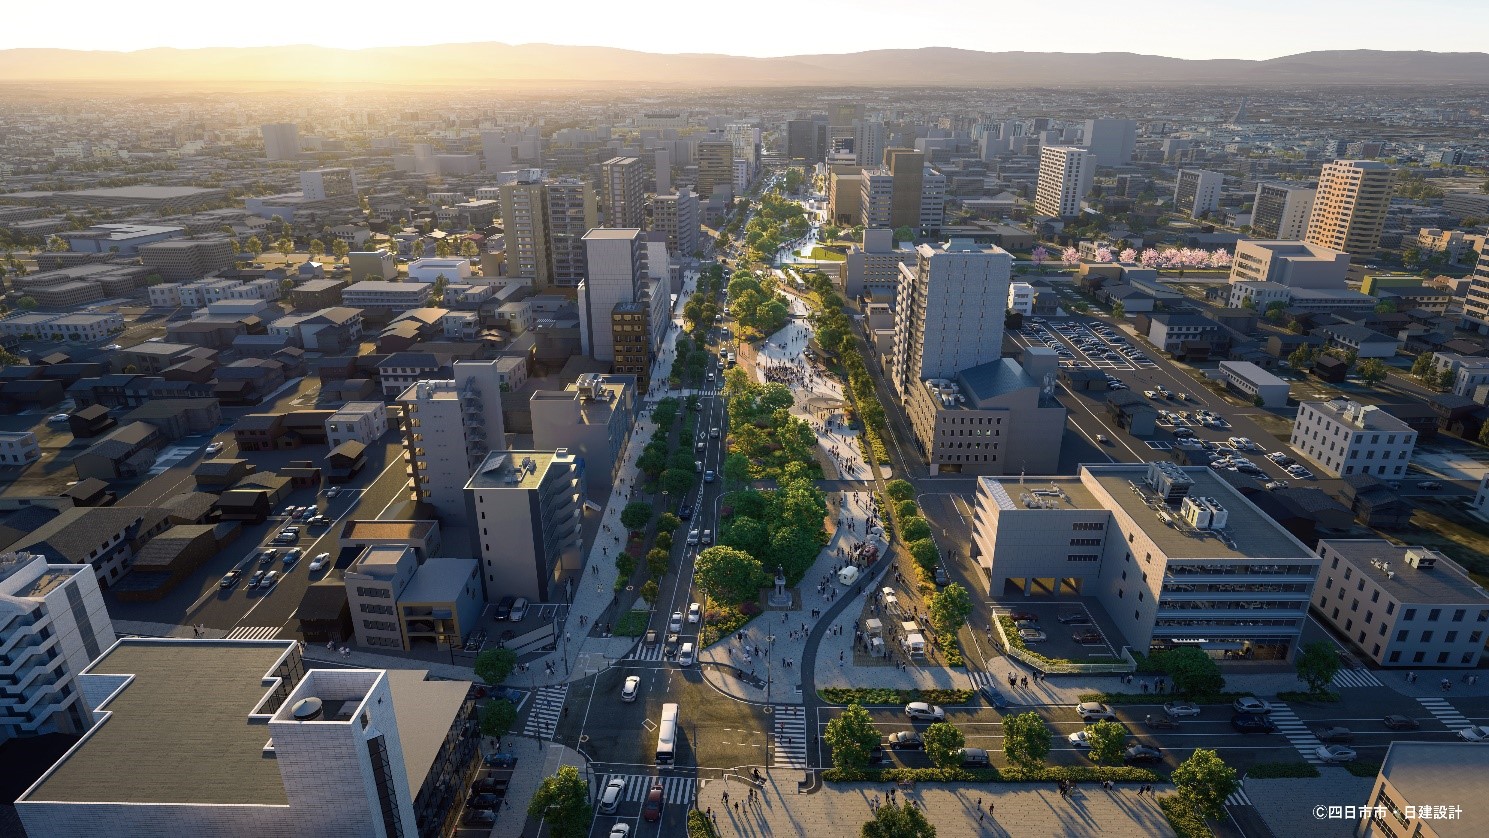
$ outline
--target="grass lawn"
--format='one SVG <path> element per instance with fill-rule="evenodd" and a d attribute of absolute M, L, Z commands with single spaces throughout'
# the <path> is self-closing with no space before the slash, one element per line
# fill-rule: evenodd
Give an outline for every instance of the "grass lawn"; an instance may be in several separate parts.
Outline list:
<path fill-rule="evenodd" d="M 820 247 L 814 247 L 811 252 L 810 258 L 821 261 L 846 261 L 846 254 Z"/>
<path fill-rule="evenodd" d="M 1414 498 L 1417 508 L 1411 516 L 1412 530 L 1404 542 L 1438 550 L 1463 566 L 1480 585 L 1489 585 L 1489 539 L 1484 522 L 1466 513 L 1450 502 L 1433 498 Z"/>
<path fill-rule="evenodd" d="M 646 630 L 650 616 L 650 611 L 639 611 L 631 610 L 622 615 L 613 628 L 613 635 L 620 636 L 637 637 L 642 635 Z"/>

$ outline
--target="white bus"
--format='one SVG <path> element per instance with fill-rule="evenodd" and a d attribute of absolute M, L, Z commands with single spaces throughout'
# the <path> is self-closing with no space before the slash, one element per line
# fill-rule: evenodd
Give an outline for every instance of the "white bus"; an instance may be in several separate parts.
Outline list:
<path fill-rule="evenodd" d="M 658 735 L 658 740 L 656 757 L 657 765 L 662 768 L 671 767 L 674 760 L 678 727 L 679 707 L 677 703 L 668 703 L 663 705 Z"/>

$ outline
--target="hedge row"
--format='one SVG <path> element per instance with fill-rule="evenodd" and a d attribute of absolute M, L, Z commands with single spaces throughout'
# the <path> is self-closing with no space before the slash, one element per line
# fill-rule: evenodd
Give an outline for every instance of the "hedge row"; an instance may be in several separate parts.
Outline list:
<path fill-rule="evenodd" d="M 1304 691 L 1286 691 L 1278 693 L 1278 698 L 1283 701 L 1288 702 L 1315 703 L 1338 703 L 1341 699 L 1340 694 L 1326 690 L 1321 693 L 1315 693 Z"/>
<path fill-rule="evenodd" d="M 962 768 L 867 768 L 858 770 L 835 768 L 824 771 L 823 780 L 830 782 L 891 782 L 904 781 L 940 783 L 995 782 L 1017 783 L 1040 782 L 1052 783 L 1061 780 L 1098 783 L 1104 781 L 1135 783 L 1154 783 L 1165 782 L 1162 776 L 1148 769 L 1128 766 L 1046 766 L 1032 771 L 1014 767 Z"/>
<path fill-rule="evenodd" d="M 718 838 L 718 832 L 711 820 L 702 810 L 693 809 L 688 813 L 687 824 L 687 838 Z"/>
<path fill-rule="evenodd" d="M 1178 838 L 1214 838 L 1214 833 L 1202 817 L 1190 806 L 1185 803 L 1175 794 L 1166 794 L 1158 797 L 1159 807 Z"/>
<path fill-rule="evenodd" d="M 1248 778 L 1264 779 L 1295 778 L 1316 778 L 1320 776 L 1319 770 L 1312 764 L 1305 762 L 1273 762 L 1256 764 L 1248 769 L 1246 774 Z"/>
<path fill-rule="evenodd" d="M 1227 692 L 1208 694 L 1202 694 L 1189 698 L 1183 698 L 1170 694 L 1138 693 L 1095 693 L 1080 694 L 1080 701 L 1100 702 L 1112 705 L 1131 705 L 1160 704 L 1166 701 L 1181 700 L 1198 705 L 1211 705 L 1230 704 L 1239 698 L 1252 696 L 1252 692 Z"/>
<path fill-rule="evenodd" d="M 824 701 L 835 704 L 886 705 L 903 704 L 918 701 L 942 705 L 960 705 L 968 703 L 974 695 L 973 691 L 961 689 L 923 689 L 859 688 L 825 688 L 818 691 Z"/>

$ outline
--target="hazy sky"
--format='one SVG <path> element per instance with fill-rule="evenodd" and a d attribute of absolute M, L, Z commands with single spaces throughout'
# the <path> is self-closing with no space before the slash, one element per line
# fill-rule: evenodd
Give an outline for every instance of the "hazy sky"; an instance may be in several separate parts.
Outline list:
<path fill-rule="evenodd" d="M 0 48 L 43 47 L 107 50 L 308 44 L 345 48 L 489 41 L 610 46 L 650 52 L 709 52 L 756 56 L 846 52 L 893 47 L 947 46 L 990 51 L 1131 52 L 1187 58 L 1267 58 L 1320 49 L 1484 51 L 1489 23 L 1489 0 L 1176 0 L 1021 2 L 1014 0 L 840 0 L 831 3 L 794 0 L 660 0 L 631 4 L 597 0 L 424 5 L 392 0 L 334 3 L 327 0 L 263 0 L 240 6 L 170 0 L 121 3 L 116 0 L 72 0 L 59 7 L 33 2 L 9 3 L 0 30 Z"/>

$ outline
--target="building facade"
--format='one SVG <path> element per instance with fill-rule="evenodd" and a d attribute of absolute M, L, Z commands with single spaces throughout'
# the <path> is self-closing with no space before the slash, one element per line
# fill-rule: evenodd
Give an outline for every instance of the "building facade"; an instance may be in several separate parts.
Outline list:
<path fill-rule="evenodd" d="M 456 361 L 453 365 L 453 379 L 417 382 L 397 398 L 403 409 L 402 432 L 414 499 L 431 504 L 441 517 L 457 521 L 466 511 L 465 487 L 473 469 L 491 452 L 506 448 L 502 410 L 502 374 L 496 361 Z"/>
<path fill-rule="evenodd" d="M 646 274 L 646 261 L 643 234 L 639 229 L 619 229 L 595 228 L 585 235 L 587 271 L 586 278 L 577 291 L 581 333 L 581 352 L 599 361 L 610 362 L 614 360 L 613 310 L 617 304 L 635 302 L 638 298 L 641 283 Z"/>
<path fill-rule="evenodd" d="M 900 282 L 896 302 L 894 347 L 891 363 L 891 378 L 903 400 L 921 380 L 951 378 L 961 371 L 994 360 L 1001 356 L 1002 328 L 1012 271 L 1012 255 L 1003 249 L 955 239 L 941 245 L 919 245 L 914 269 L 900 265 Z"/>
<path fill-rule="evenodd" d="M 326 420 L 327 444 L 332 448 L 348 441 L 356 441 L 368 446 L 375 444 L 388 429 L 387 409 L 383 402 L 362 401 L 345 403 Z"/>
<path fill-rule="evenodd" d="M 510 595 L 523 596 L 540 603 L 562 596 L 560 582 L 565 574 L 583 571 L 583 516 L 586 480 L 583 463 L 567 450 L 492 452 L 476 469 L 465 486 L 466 512 L 475 551 L 481 560 L 481 573 L 488 602 Z"/>
<path fill-rule="evenodd" d="M 1320 176 L 1305 241 L 1362 257 L 1373 255 L 1379 248 L 1389 203 L 1393 193 L 1394 171 L 1384 163 L 1368 160 L 1339 160 L 1325 165 Z"/>
<path fill-rule="evenodd" d="M 1075 217 L 1080 211 L 1082 201 L 1090 189 L 1095 167 L 1095 156 L 1085 149 L 1063 146 L 1046 146 L 1040 149 L 1040 161 L 1036 188 L 1035 209 L 1038 214 L 1056 218 Z"/>
<path fill-rule="evenodd" d="M 642 228 L 645 216 L 645 188 L 646 172 L 641 160 L 636 157 L 618 156 L 609 159 L 601 164 L 601 175 L 604 188 L 605 218 L 604 226 L 612 228 Z"/>
<path fill-rule="evenodd" d="M 1258 184 L 1254 198 L 1251 225 L 1253 235 L 1261 239 L 1301 241 L 1305 235 L 1315 196 L 1315 188 L 1286 182 L 1263 182 Z"/>
<path fill-rule="evenodd" d="M 1221 173 L 1198 169 L 1181 169 L 1178 174 L 1174 197 L 1174 205 L 1177 210 L 1184 212 L 1192 218 L 1198 219 L 1217 209 L 1224 178 Z"/>
<path fill-rule="evenodd" d="M 1407 423 L 1373 406 L 1341 399 L 1327 402 L 1307 401 L 1300 403 L 1289 445 L 1331 476 L 1369 475 L 1385 480 L 1396 480 L 1405 476 L 1417 439 L 1417 433 Z"/>
<path fill-rule="evenodd" d="M 652 230 L 666 234 L 668 249 L 681 257 L 690 257 L 699 251 L 701 217 L 698 196 L 688 188 L 676 192 L 655 195 L 652 200 Z"/>

